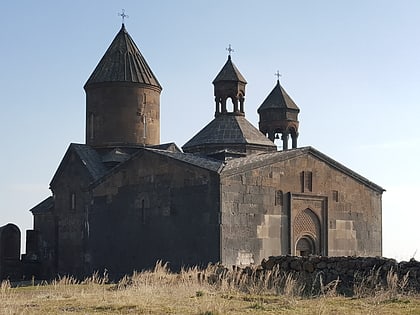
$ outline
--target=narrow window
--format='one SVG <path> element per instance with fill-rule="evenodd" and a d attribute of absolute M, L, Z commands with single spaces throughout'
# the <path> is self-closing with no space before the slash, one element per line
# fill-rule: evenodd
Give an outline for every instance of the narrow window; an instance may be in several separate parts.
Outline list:
<path fill-rule="evenodd" d="M 91 112 L 89 115 L 89 136 L 90 140 L 93 140 L 94 138 L 94 114 Z"/>
<path fill-rule="evenodd" d="M 312 180 L 313 180 L 311 171 L 303 171 L 301 176 L 302 186 L 302 192 L 312 192 Z"/>
<path fill-rule="evenodd" d="M 75 193 L 72 193 L 71 196 L 71 210 L 75 210 L 76 208 L 76 197 Z"/>
<path fill-rule="evenodd" d="M 141 202 L 141 223 L 144 224 L 145 224 L 146 219 L 145 216 L 145 203 L 144 198 Z"/>
<path fill-rule="evenodd" d="M 339 198 L 339 195 L 337 190 L 333 190 L 332 193 L 333 197 L 333 201 L 338 202 Z"/>
<path fill-rule="evenodd" d="M 283 204 L 283 192 L 281 190 L 277 190 L 279 191 L 276 191 L 275 201 L 275 205 L 280 206 L 284 205 Z"/>
<path fill-rule="evenodd" d="M 305 188 L 308 190 L 306 191 L 312 192 L 312 172 L 305 172 Z"/>

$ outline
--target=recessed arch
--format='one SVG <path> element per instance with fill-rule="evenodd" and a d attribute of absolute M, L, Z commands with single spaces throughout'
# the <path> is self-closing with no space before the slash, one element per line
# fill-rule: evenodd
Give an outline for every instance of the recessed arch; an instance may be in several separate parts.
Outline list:
<path fill-rule="evenodd" d="M 296 255 L 301 255 L 300 251 L 301 252 L 306 255 L 307 254 L 321 254 L 321 226 L 320 221 L 316 213 L 309 208 L 306 208 L 298 213 L 294 220 L 293 224 L 294 238 L 296 241 L 294 250 Z"/>
<path fill-rule="evenodd" d="M 311 255 L 316 254 L 316 248 L 315 241 L 312 236 L 308 235 L 304 235 L 298 239 L 295 246 L 295 251 L 296 255 L 301 256 L 307 256 Z"/>

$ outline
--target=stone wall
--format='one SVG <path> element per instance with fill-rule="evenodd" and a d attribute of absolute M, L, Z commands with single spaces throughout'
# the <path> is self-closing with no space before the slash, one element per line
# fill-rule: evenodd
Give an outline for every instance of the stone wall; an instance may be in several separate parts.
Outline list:
<path fill-rule="evenodd" d="M 250 261 L 257 263 L 265 257 L 277 255 L 304 255 L 297 245 L 299 240 L 309 237 L 313 242 L 311 254 L 327 256 L 382 256 L 381 193 L 370 188 L 360 181 L 311 154 L 303 154 L 282 161 L 282 155 L 275 156 L 270 160 L 264 160 L 264 165 L 253 165 L 248 169 L 244 167 L 239 170 L 226 171 L 221 174 L 222 260 L 223 265 L 245 265 Z"/>
<path fill-rule="evenodd" d="M 355 290 L 362 289 L 386 289 L 393 285 L 400 289 L 408 291 L 420 292 L 420 262 L 412 259 L 408 262 L 397 262 L 397 260 L 380 257 L 337 257 L 315 256 L 304 257 L 288 256 L 272 256 L 262 261 L 260 270 L 264 272 L 276 270 L 286 274 L 292 274 L 300 283 L 305 285 L 305 291 L 308 293 L 317 294 L 327 285 L 337 280 L 337 290 L 339 294 L 351 295 L 356 294 Z"/>
<path fill-rule="evenodd" d="M 183 266 L 204 266 L 211 262 L 220 261 L 219 252 L 219 233 L 218 199 L 219 195 L 218 174 L 206 169 L 187 164 L 149 151 L 146 151 L 130 160 L 92 189 L 93 202 L 90 203 L 88 220 L 89 234 L 85 249 L 85 263 L 87 275 L 96 270 L 107 270 L 111 278 L 121 277 L 134 271 L 152 267 L 159 260 L 170 262 L 171 269 L 177 270 Z"/>

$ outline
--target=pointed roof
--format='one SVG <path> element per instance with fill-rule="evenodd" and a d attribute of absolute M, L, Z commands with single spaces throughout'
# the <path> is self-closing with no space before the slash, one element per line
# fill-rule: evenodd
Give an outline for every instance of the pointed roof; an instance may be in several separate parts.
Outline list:
<path fill-rule="evenodd" d="M 221 70 L 213 81 L 213 84 L 217 82 L 224 81 L 238 81 L 246 84 L 247 83 L 245 79 L 237 68 L 234 64 L 231 59 L 231 58 L 230 54 L 227 61 Z"/>
<path fill-rule="evenodd" d="M 243 116 L 233 115 L 220 115 L 215 118 L 183 146 L 184 151 L 194 147 L 201 147 L 205 145 L 229 148 L 229 145 L 239 145 L 237 144 L 263 146 L 276 148 L 275 144 L 267 138 Z"/>
<path fill-rule="evenodd" d="M 107 82 L 124 82 L 141 83 L 161 88 L 160 84 L 150 68 L 133 40 L 125 28 L 123 23 L 122 26 L 109 47 L 91 75 L 85 85 L 85 87 L 91 84 Z"/>
<path fill-rule="evenodd" d="M 286 92 L 280 84 L 279 80 L 277 80 L 277 83 L 274 88 L 267 97 L 262 104 L 258 109 L 258 114 L 261 110 L 270 109 L 290 109 L 299 111 L 299 108 L 291 98 Z"/>

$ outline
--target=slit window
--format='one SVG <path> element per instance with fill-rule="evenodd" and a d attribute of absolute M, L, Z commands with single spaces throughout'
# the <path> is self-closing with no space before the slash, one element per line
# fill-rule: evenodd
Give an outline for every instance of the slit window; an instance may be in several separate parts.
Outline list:
<path fill-rule="evenodd" d="M 76 208 L 76 197 L 75 193 L 72 193 L 70 199 L 70 204 L 71 210 L 75 210 Z"/>
<path fill-rule="evenodd" d="M 302 184 L 302 192 L 312 192 L 312 191 L 313 185 L 312 187 L 313 179 L 312 172 L 310 171 L 303 171 L 301 176 Z"/>
<path fill-rule="evenodd" d="M 90 140 L 93 140 L 94 138 L 94 115 L 95 114 L 91 113 L 89 115 L 89 136 Z"/>
<path fill-rule="evenodd" d="M 337 190 L 333 190 L 332 193 L 333 197 L 333 201 L 338 202 L 339 200 L 339 194 Z"/>

